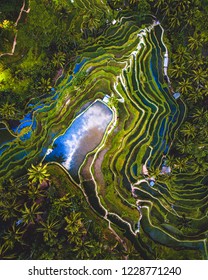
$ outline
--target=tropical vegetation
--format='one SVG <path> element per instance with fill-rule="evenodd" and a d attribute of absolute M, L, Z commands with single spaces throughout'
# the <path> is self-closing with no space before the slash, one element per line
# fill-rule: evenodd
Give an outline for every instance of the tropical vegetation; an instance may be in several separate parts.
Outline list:
<path fill-rule="evenodd" d="M 159 159 L 155 158 L 149 169 L 150 176 L 156 184 L 150 190 L 144 182 L 138 187 L 136 180 L 134 185 L 135 195 L 142 196 L 148 203 L 149 211 L 145 204 L 138 245 L 133 237 L 117 227 L 111 226 L 91 209 L 85 198 L 87 191 L 92 188 L 90 183 L 84 182 L 84 192 L 63 170 L 59 164 L 42 162 L 27 157 L 28 148 L 21 139 L 21 133 L 15 140 L 12 152 L 17 162 L 11 162 L 3 155 L 1 165 L 10 174 L 0 177 L 0 259 L 124 259 L 207 258 L 198 250 L 190 249 L 177 251 L 169 240 L 155 242 L 153 235 L 158 236 L 158 227 L 166 232 L 171 232 L 177 240 L 181 238 L 183 245 L 188 238 L 195 240 L 199 236 L 206 246 L 207 238 L 203 239 L 206 231 L 208 148 L 207 138 L 208 134 L 208 24 L 206 20 L 208 13 L 208 4 L 206 0 L 91 0 L 74 1 L 52 0 L 1 0 L 0 8 L 0 121 L 12 131 L 14 123 L 28 113 L 28 104 L 40 106 L 43 100 L 56 117 L 55 125 L 48 117 L 48 111 L 36 115 L 41 120 L 37 129 L 40 135 L 41 144 L 34 148 L 37 135 L 30 139 L 30 145 L 40 157 L 41 145 L 46 143 L 52 145 L 44 126 L 48 126 L 52 135 L 63 133 L 67 124 L 61 121 L 62 114 L 69 111 L 63 104 L 78 107 L 68 118 L 70 123 L 83 105 L 86 89 L 83 84 L 90 80 L 88 92 L 95 86 L 97 92 L 94 99 L 101 96 L 99 91 L 105 90 L 111 83 L 106 86 L 104 82 L 105 76 L 110 77 L 121 70 L 116 63 L 124 53 L 123 48 L 116 53 L 115 64 L 110 60 L 102 67 L 107 67 L 107 75 L 100 70 L 101 81 L 97 89 L 97 77 L 91 82 L 89 73 L 81 71 L 74 75 L 74 68 L 82 53 L 105 56 L 106 50 L 119 48 L 118 40 L 113 41 L 117 30 L 114 20 L 123 16 L 135 16 L 137 24 L 145 27 L 150 18 L 159 21 L 165 30 L 164 43 L 168 48 L 169 60 L 168 75 L 171 82 L 170 93 L 180 92 L 180 97 L 186 104 L 185 117 L 180 116 L 181 126 L 174 131 L 168 152 L 163 155 L 171 169 L 171 174 L 161 174 Z M 128 186 L 127 177 L 142 180 L 146 180 L 136 164 L 128 172 L 123 164 L 132 160 L 129 156 L 128 145 L 136 139 L 134 116 L 138 119 L 142 116 L 134 107 L 128 112 L 129 99 L 122 108 L 117 96 L 111 95 L 108 106 L 116 113 L 119 133 L 106 140 L 107 153 L 101 166 L 103 175 L 98 184 L 98 192 L 104 206 L 109 208 L 117 214 L 117 208 L 122 209 L 121 218 L 130 222 L 131 213 L 134 218 L 138 216 L 138 211 L 132 206 L 134 202 L 132 196 L 127 195 L 122 186 Z M 60 85 L 68 93 L 61 81 L 73 75 L 71 100 L 65 100 L 54 109 L 48 100 L 54 93 L 54 89 Z M 149 138 L 145 136 L 147 140 L 145 146 L 148 155 L 141 159 L 137 148 L 130 155 L 146 164 L 152 152 Z M 18 157 L 18 144 L 22 147 L 26 155 L 26 161 Z M 125 40 L 133 40 L 130 36 L 126 38 L 122 30 L 118 28 L 122 45 Z M 141 88 L 147 87 L 147 79 L 140 71 Z M 123 81 L 119 79 L 121 90 L 126 93 Z M 64 160 L 64 155 L 55 160 L 61 164 Z M 154 45 L 159 35 L 150 37 Z M 105 39 L 106 34 L 112 39 L 113 45 Z M 125 74 L 126 82 L 130 80 L 128 70 Z M 128 28 L 133 32 L 135 27 L 129 23 Z M 122 142 L 131 132 L 133 136 Z M 156 57 L 160 56 L 159 52 L 155 47 Z M 91 176 L 99 171 L 92 169 Z M 90 155 L 85 161 L 90 165 Z M 152 100 L 160 103 L 155 95 Z M 151 112 L 144 112 L 149 119 Z M 135 96 L 138 89 L 133 85 Z M 95 64 L 90 71 L 99 67 Z M 168 105 L 161 102 L 167 110 Z M 173 219 L 174 226 L 168 222 Z M 141 62 L 141 69 L 146 66 Z M 122 154 L 124 145 L 127 149 Z M 105 181 L 105 188 L 100 182 Z M 168 84 L 161 82 L 165 88 Z M 151 89 L 156 87 L 152 82 Z M 111 220 L 117 220 L 114 215 Z M 127 171 L 128 176 L 123 176 Z M 192 205 L 192 199 L 196 205 Z"/>

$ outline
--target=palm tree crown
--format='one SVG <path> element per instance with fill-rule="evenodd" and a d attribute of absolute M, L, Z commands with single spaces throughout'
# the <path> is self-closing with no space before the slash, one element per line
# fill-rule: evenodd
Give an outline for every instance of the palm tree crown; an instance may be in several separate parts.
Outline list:
<path fill-rule="evenodd" d="M 34 166 L 32 163 L 31 168 L 28 169 L 29 180 L 30 180 L 34 183 L 38 182 L 39 183 L 41 184 L 43 181 L 47 180 L 50 176 L 49 172 L 48 174 L 47 171 L 47 165 L 42 165 L 42 163 L 38 164 L 40 165 Z"/>

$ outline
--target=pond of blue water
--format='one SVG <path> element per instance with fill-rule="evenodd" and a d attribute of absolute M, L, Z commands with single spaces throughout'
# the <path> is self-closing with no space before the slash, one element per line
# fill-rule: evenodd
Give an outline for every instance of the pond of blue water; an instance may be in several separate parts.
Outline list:
<path fill-rule="evenodd" d="M 85 57 L 81 62 L 76 64 L 73 72 L 75 74 L 78 72 L 87 60 Z"/>
<path fill-rule="evenodd" d="M 112 111 L 104 104 L 100 101 L 97 100 L 76 118 L 65 132 L 64 134 L 60 136 L 54 141 L 52 149 L 47 152 L 50 153 L 46 155 L 45 160 L 47 162 L 54 161 L 58 161 L 69 171 L 72 176 L 77 176 L 78 170 L 85 157 L 88 153 L 96 148 L 100 143 L 102 139 L 107 127 L 111 121 L 113 116 Z"/>

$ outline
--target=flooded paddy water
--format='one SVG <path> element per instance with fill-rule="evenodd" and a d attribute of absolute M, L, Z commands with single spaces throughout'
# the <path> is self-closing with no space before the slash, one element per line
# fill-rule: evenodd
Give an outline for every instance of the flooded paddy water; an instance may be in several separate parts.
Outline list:
<path fill-rule="evenodd" d="M 76 118 L 65 132 L 54 140 L 52 149 L 48 151 L 48 155 L 46 155 L 45 160 L 47 162 L 53 161 L 57 161 L 57 158 L 62 159 L 62 162 L 60 162 L 69 172 L 73 177 L 77 177 L 78 171 L 79 168 L 86 156 L 89 152 L 94 150 L 101 142 L 105 132 L 108 126 L 112 119 L 113 115 L 112 111 L 108 108 L 105 104 L 98 100 L 97 100 L 91 105 Z"/>

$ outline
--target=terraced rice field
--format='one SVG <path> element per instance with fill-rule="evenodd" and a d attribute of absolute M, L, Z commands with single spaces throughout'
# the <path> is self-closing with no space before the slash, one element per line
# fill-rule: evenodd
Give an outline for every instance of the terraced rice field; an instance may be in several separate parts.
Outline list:
<path fill-rule="evenodd" d="M 0 176 L 10 176 L 15 173 L 24 174 L 31 163 L 37 163 L 44 159 L 48 151 L 53 151 L 55 141 L 59 136 L 63 135 L 84 110 L 88 110 L 90 105 L 97 100 L 110 110 L 112 115 L 95 146 L 90 146 L 92 139 L 98 137 L 93 129 L 90 136 L 85 142 L 85 146 L 89 146 L 84 155 L 76 164 L 76 174 L 59 163 L 69 174 L 69 180 L 81 188 L 92 209 L 102 218 L 106 220 L 106 225 L 110 227 L 120 241 L 125 245 L 125 237 L 130 240 L 139 251 L 143 258 L 151 258 L 155 256 L 153 247 L 165 246 L 170 254 L 174 250 L 176 258 L 180 256 L 180 250 L 186 251 L 185 258 L 191 254 L 198 258 L 207 258 L 207 189 L 204 184 L 205 179 L 193 174 L 177 174 L 169 172 L 162 172 L 164 161 L 171 147 L 176 132 L 183 121 L 186 111 L 185 105 L 181 99 L 174 99 L 168 85 L 164 79 L 164 56 L 167 50 L 163 40 L 163 29 L 159 23 L 155 22 L 141 29 L 136 17 L 121 17 L 115 24 L 110 26 L 103 37 L 94 45 L 87 48 L 77 61 L 80 66 L 79 72 L 75 71 L 72 78 L 66 75 L 57 88 L 58 99 L 53 96 L 46 98 L 43 106 L 34 105 L 30 124 L 27 128 L 27 133 L 31 132 L 30 137 L 23 138 L 24 133 L 20 134 L 16 139 L 1 146 L 2 153 L 0 159 Z M 75 85 L 73 81 L 80 72 L 85 73 L 85 79 L 80 85 Z M 109 98 L 107 103 L 101 101 L 107 94 Z M 81 146 L 76 146 L 76 153 L 80 152 Z"/>

